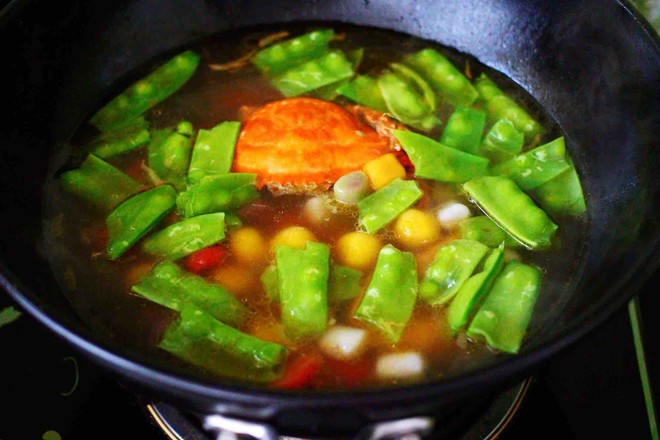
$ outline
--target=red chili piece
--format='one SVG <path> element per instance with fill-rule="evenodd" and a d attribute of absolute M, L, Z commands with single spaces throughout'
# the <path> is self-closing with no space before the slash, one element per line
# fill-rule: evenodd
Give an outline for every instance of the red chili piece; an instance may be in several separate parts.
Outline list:
<path fill-rule="evenodd" d="M 227 252 L 223 247 L 215 245 L 216 246 L 210 246 L 197 251 L 187 256 L 184 261 L 184 267 L 191 272 L 196 273 L 200 273 L 215 267 L 221 264 L 227 256 Z"/>
<path fill-rule="evenodd" d="M 317 375 L 323 366 L 324 362 L 322 356 L 317 354 L 299 356 L 292 359 L 287 364 L 283 377 L 272 384 L 274 388 L 297 389 L 302 388 L 309 384 Z"/>

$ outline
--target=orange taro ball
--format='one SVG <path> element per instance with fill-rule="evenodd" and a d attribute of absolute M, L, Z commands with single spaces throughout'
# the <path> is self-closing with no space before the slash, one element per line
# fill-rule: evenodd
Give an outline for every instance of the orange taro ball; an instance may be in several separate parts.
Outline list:
<path fill-rule="evenodd" d="M 257 109 L 244 122 L 236 147 L 233 167 L 235 172 L 257 173 L 257 187 L 274 184 L 278 186 L 327 186 L 343 175 L 362 168 L 365 163 L 389 151 L 389 141 L 379 135 L 342 107 L 326 101 L 309 98 L 292 98 L 275 101 Z"/>

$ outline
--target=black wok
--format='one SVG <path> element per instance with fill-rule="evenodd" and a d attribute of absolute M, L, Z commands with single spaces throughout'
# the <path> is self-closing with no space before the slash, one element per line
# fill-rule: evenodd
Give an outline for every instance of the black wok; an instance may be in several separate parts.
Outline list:
<path fill-rule="evenodd" d="M 454 0 L 440 1 L 364 0 L 308 1 L 276 0 L 243 2 L 203 0 L 85 2 L 70 0 L 57 2 L 13 1 L 0 15 L 0 44 L 4 77 L 0 84 L 0 155 L 1 207 L 0 284 L 20 305 L 50 329 L 123 380 L 150 394 L 191 410 L 268 421 L 283 431 L 309 434 L 313 431 L 351 433 L 371 422 L 433 413 L 450 414 L 456 409 L 516 381 L 551 356 L 601 324 L 635 294 L 635 290 L 658 267 L 659 233 L 658 179 L 654 176 L 660 149 L 660 49 L 657 34 L 624 2 L 597 0 Z M 588 234 L 578 260 L 569 271 L 569 279 L 544 302 L 543 323 L 532 334 L 518 356 L 506 358 L 471 373 L 433 383 L 379 391 L 328 393 L 310 392 L 288 393 L 263 390 L 223 382 L 211 383 L 156 363 L 100 334 L 89 331 L 61 295 L 43 253 L 41 226 L 41 196 L 50 158 L 103 99 L 107 99 L 108 88 L 142 63 L 208 35 L 246 26 L 303 20 L 344 22 L 395 30 L 448 45 L 509 76 L 529 92 L 563 129 L 588 197 Z"/>

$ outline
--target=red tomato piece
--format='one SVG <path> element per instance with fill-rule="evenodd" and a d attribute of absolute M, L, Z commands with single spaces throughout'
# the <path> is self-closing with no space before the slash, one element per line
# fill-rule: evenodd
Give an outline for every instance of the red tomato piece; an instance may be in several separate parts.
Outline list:
<path fill-rule="evenodd" d="M 290 359 L 287 363 L 283 377 L 271 384 L 274 388 L 297 389 L 302 388 L 309 384 L 316 376 L 324 365 L 323 357 L 319 354 L 306 354 Z"/>
<path fill-rule="evenodd" d="M 199 250 L 187 256 L 184 261 L 184 267 L 191 272 L 196 273 L 200 273 L 220 265 L 225 259 L 227 255 L 227 250 L 220 246 L 214 245 Z"/>

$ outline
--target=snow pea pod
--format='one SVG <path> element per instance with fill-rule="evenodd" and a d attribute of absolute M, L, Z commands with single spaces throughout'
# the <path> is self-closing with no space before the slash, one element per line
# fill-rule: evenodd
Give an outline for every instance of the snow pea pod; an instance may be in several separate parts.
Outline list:
<path fill-rule="evenodd" d="M 512 180 L 499 176 L 485 176 L 470 180 L 463 185 L 463 189 L 496 224 L 525 246 L 531 249 L 541 249 L 550 246 L 552 238 L 558 227 L 541 208 L 535 205 L 531 198 L 524 193 Z"/>
<path fill-rule="evenodd" d="M 91 203 L 106 212 L 112 210 L 120 203 L 140 190 L 142 185 L 121 171 L 95 155 L 89 154 L 79 168 L 63 173 L 60 177 L 60 183 L 63 189 Z"/>
<path fill-rule="evenodd" d="M 198 67 L 200 56 L 192 51 L 188 50 L 176 56 L 142 79 L 132 85 L 102 108 L 90 119 L 91 123 L 101 131 L 108 131 L 129 123 L 142 114 L 174 93 L 190 79 Z"/>
<path fill-rule="evenodd" d="M 240 122 L 224 122 L 219 124 L 210 130 L 199 130 L 192 152 L 190 163 L 188 170 L 188 184 L 196 184 L 203 177 L 208 175 L 229 173 L 232 165 L 236 143 L 240 128 Z"/>
<path fill-rule="evenodd" d="M 553 141 L 526 152 L 499 164 L 491 168 L 493 174 L 507 177 L 514 181 L 521 189 L 528 191 L 541 185 L 551 180 L 567 170 L 570 166 L 565 157 L 565 146 L 563 137 L 559 137 Z"/>
<path fill-rule="evenodd" d="M 359 217 L 358 220 L 360 226 L 370 233 L 376 232 L 391 222 L 403 212 L 421 198 L 423 193 L 416 182 L 411 180 L 404 180 L 397 178 L 386 186 L 361 200 L 358 204 Z"/>
<path fill-rule="evenodd" d="M 287 246 L 277 246 L 275 253 L 278 279 L 282 321 L 287 335 L 295 339 L 300 339 L 320 335 L 326 328 L 328 316 L 329 247 L 323 243 L 308 242 L 305 249 L 297 249 Z"/>
<path fill-rule="evenodd" d="M 519 105 L 512 99 L 501 91 L 487 75 L 482 73 L 476 81 L 475 86 L 479 93 L 480 99 L 484 102 L 485 108 L 490 119 L 496 121 L 505 118 L 510 120 L 514 125 L 518 131 L 524 133 L 526 139 L 529 140 L 542 131 L 541 125 Z"/>
<path fill-rule="evenodd" d="M 368 75 L 358 75 L 350 82 L 338 88 L 337 91 L 343 96 L 359 104 L 361 104 L 384 113 L 388 111 L 387 105 L 378 86 L 378 80 Z"/>
<path fill-rule="evenodd" d="M 332 101 L 339 95 L 338 89 L 346 84 L 350 83 L 351 78 L 349 77 L 327 85 L 315 90 L 312 95 L 317 98 Z M 359 48 L 346 53 L 346 58 L 351 64 L 353 71 L 356 72 L 362 60 L 364 53 L 364 48 Z"/>
<path fill-rule="evenodd" d="M 329 273 L 328 284 L 328 301 L 333 302 L 338 302 L 343 301 L 357 297 L 361 292 L 361 281 L 363 274 L 362 272 L 348 267 L 336 264 L 331 264 Z M 279 281 L 277 273 L 277 268 L 275 264 L 270 264 L 263 272 L 260 278 L 262 286 L 272 301 L 279 301 Z"/>
<path fill-rule="evenodd" d="M 223 211 L 236 208 L 260 197 L 256 187 L 256 174 L 244 173 L 230 173 L 228 174 L 209 175 L 202 177 L 197 184 L 191 186 L 185 191 L 181 192 L 177 198 L 177 208 L 186 217 L 192 217 L 197 215 Z"/>
<path fill-rule="evenodd" d="M 438 250 L 431 265 L 427 268 L 420 286 L 420 296 L 428 303 L 432 305 L 441 305 L 451 300 L 465 282 L 471 275 L 488 251 L 488 247 L 476 241 L 461 239 L 457 239 L 443 246 Z"/>
<path fill-rule="evenodd" d="M 517 353 L 529 323 L 538 294 L 542 275 L 538 268 L 520 263 L 514 260 L 507 264 L 494 281 L 492 287 L 468 328 L 467 335 L 474 339 L 483 338 L 490 347 L 508 353 Z"/>
<path fill-rule="evenodd" d="M 467 323 L 471 314 L 481 299 L 488 291 L 493 281 L 504 265 L 504 246 L 502 244 L 497 248 L 492 250 L 485 260 L 483 269 L 465 281 L 450 304 L 447 311 L 447 320 L 451 330 L 455 333 L 462 329 Z"/>
<path fill-rule="evenodd" d="M 262 73 L 275 74 L 320 56 L 325 52 L 331 40 L 335 35 L 333 30 L 329 29 L 319 29 L 281 42 L 262 49 L 253 56 L 251 61 Z"/>
<path fill-rule="evenodd" d="M 477 154 L 486 121 L 485 113 L 480 111 L 465 107 L 457 107 L 449 118 L 443 131 L 440 141 L 443 145 L 464 151 L 471 154 Z"/>
<path fill-rule="evenodd" d="M 481 215 L 463 220 L 459 223 L 459 228 L 461 232 L 461 238 L 478 241 L 490 247 L 495 247 L 503 243 L 508 247 L 521 247 L 522 245 L 490 219 L 486 216 Z"/>
<path fill-rule="evenodd" d="M 404 63 L 408 65 L 421 74 L 440 95 L 456 106 L 467 106 L 471 104 L 476 100 L 478 93 L 467 78 L 446 58 L 434 49 L 428 48 L 408 56 L 404 59 Z"/>
<path fill-rule="evenodd" d="M 355 313 L 355 317 L 372 325 L 382 332 L 390 342 L 395 343 L 399 340 L 412 314 L 416 300 L 418 291 L 416 261 L 411 253 L 401 251 L 391 245 L 386 245 L 379 253 L 375 268 L 368 286 L 358 308 Z"/>
<path fill-rule="evenodd" d="M 186 185 L 186 174 L 188 169 L 192 144 L 192 137 L 193 131 L 192 124 L 186 121 L 182 121 L 177 125 L 176 129 L 169 129 L 157 130 L 153 135 L 151 141 L 148 146 L 148 159 L 149 167 L 157 174 L 160 179 L 173 184 L 178 191 L 182 191 Z"/>
<path fill-rule="evenodd" d="M 332 50 L 325 53 L 319 57 L 290 68 L 270 78 L 271 83 L 286 97 L 293 97 L 301 95 L 353 76 L 354 72 L 351 64 L 342 51 L 336 50 Z"/>
<path fill-rule="evenodd" d="M 395 118 L 404 123 L 410 125 L 423 131 L 428 131 L 439 125 L 440 121 L 433 113 L 420 93 L 407 81 L 394 73 L 386 71 L 378 77 L 377 83 L 388 110 Z"/>
<path fill-rule="evenodd" d="M 128 125 L 119 129 L 103 133 L 92 141 L 89 146 L 93 154 L 104 159 L 128 152 L 140 147 L 148 143 L 150 139 L 149 126 L 148 122 L 143 118 L 138 118 Z"/>
<path fill-rule="evenodd" d="M 108 242 L 106 252 L 111 261 L 117 259 L 143 236 L 165 217 L 165 215 L 175 206 L 176 193 L 171 185 L 162 185 L 131 197 L 116 207 L 109 215 L 106 220 L 106 224 L 108 232 Z"/>
<path fill-rule="evenodd" d="M 394 135 L 408 155 L 415 168 L 415 176 L 445 182 L 457 182 L 461 183 L 474 177 L 486 175 L 489 173 L 488 164 L 488 159 L 461 151 L 457 149 L 448 147 L 425 136 L 407 130 L 391 130 Z"/>
<path fill-rule="evenodd" d="M 433 90 L 426 80 L 420 76 L 417 72 L 403 64 L 397 63 L 390 63 L 389 67 L 393 72 L 413 86 L 419 93 L 422 97 L 427 108 L 430 112 L 434 112 L 437 107 L 436 96 Z"/>
<path fill-rule="evenodd" d="M 556 215 L 562 215 L 577 216 L 583 214 L 586 210 L 586 205 L 579 177 L 573 164 L 569 160 L 570 168 L 551 180 L 539 186 L 531 191 L 532 197 L 546 210 L 550 213 Z"/>
<path fill-rule="evenodd" d="M 479 154 L 490 159 L 492 163 L 496 163 L 510 159 L 521 152 L 524 141 L 524 134 L 516 129 L 513 123 L 507 119 L 500 119 L 493 125 L 484 138 L 479 150 Z"/>
<path fill-rule="evenodd" d="M 133 292 L 149 300 L 172 310 L 181 311 L 186 303 L 191 303 L 217 319 L 231 325 L 239 325 L 244 321 L 247 315 L 247 309 L 234 295 L 217 284 L 208 282 L 203 278 L 183 270 L 179 265 L 170 261 L 162 261 L 153 267 L 150 272 L 146 275 L 136 284 L 130 288 Z"/>
<path fill-rule="evenodd" d="M 177 260 L 196 251 L 220 242 L 225 238 L 225 213 L 219 212 L 192 217 L 173 224 L 147 237 L 142 244 L 142 250 L 149 254 L 164 257 L 171 260 Z"/>

